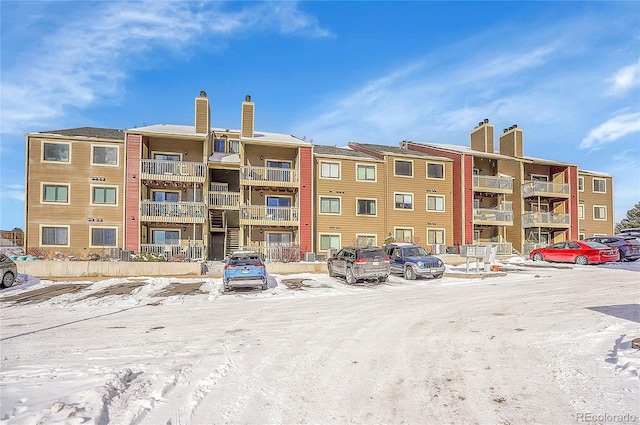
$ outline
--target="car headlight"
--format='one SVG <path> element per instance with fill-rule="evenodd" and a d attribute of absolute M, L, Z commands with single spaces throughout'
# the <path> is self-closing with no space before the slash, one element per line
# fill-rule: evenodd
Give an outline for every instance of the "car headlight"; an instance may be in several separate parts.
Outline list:
<path fill-rule="evenodd" d="M 422 263 L 424 262 L 419 261 L 418 263 L 417 261 L 417 266 L 420 268 L 422 268 L 424 264 Z"/>
<path fill-rule="evenodd" d="M 443 267 L 444 264 L 443 263 L 441 260 L 438 260 L 438 267 Z"/>

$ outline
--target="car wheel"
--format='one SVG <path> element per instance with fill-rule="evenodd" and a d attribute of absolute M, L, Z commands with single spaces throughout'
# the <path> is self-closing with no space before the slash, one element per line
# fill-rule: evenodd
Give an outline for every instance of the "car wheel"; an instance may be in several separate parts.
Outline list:
<path fill-rule="evenodd" d="M 441 274 L 438 274 L 434 275 L 434 278 L 439 279 L 443 277 L 443 276 L 442 272 Z"/>
<path fill-rule="evenodd" d="M 540 253 L 536 253 L 535 255 L 534 253 L 533 260 L 536 261 L 543 261 L 544 259 L 542 254 Z"/>
<path fill-rule="evenodd" d="M 383 276 L 385 277 L 381 277 L 377 280 L 379 280 L 379 282 L 386 282 L 388 280 L 388 276 Z"/>
<path fill-rule="evenodd" d="M 353 275 L 353 271 L 349 266 L 346 270 L 346 280 L 348 284 L 354 284 L 356 283 L 356 279 L 354 273 Z"/>
<path fill-rule="evenodd" d="M 267 290 L 268 288 L 268 286 L 266 282 L 262 285 L 262 290 Z"/>
<path fill-rule="evenodd" d="M 582 255 L 580 255 L 576 257 L 575 262 L 576 264 L 583 265 L 587 265 L 588 263 L 588 258 Z"/>
<path fill-rule="evenodd" d="M 327 265 L 328 271 L 328 273 L 330 277 L 335 277 L 335 272 L 334 274 L 333 268 L 330 263 Z"/>
<path fill-rule="evenodd" d="M 10 272 L 5 273 L 2 279 L 1 283 L 3 288 L 7 288 L 13 286 L 13 285 L 15 281 L 15 277 L 13 273 L 9 271 Z"/>
<path fill-rule="evenodd" d="M 410 280 L 415 280 L 416 278 L 416 274 L 414 271 L 412 267 L 406 267 L 405 270 L 404 275 L 405 279 Z"/>

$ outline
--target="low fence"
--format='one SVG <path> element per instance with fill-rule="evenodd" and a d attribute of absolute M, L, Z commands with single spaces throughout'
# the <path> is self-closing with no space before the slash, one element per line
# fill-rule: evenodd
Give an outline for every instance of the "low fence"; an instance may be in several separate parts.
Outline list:
<path fill-rule="evenodd" d="M 67 277 L 118 277 L 141 276 L 172 276 L 201 275 L 203 271 L 203 263 L 197 262 L 132 262 L 110 261 L 55 261 L 38 260 L 34 261 L 17 261 L 18 273 L 25 274 L 40 278 Z"/>

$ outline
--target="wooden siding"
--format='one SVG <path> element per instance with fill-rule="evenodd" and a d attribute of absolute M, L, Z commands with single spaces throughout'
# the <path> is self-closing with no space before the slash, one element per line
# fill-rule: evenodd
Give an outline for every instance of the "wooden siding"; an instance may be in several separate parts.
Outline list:
<path fill-rule="evenodd" d="M 499 136 L 499 153 L 503 155 L 514 157 L 523 157 L 523 134 L 522 130 L 517 128 L 504 133 Z"/>
<path fill-rule="evenodd" d="M 470 146 L 471 149 L 476 151 L 483 152 L 494 153 L 494 129 L 493 125 L 489 124 L 483 124 L 476 128 L 471 132 L 470 137 L 471 141 Z"/>
<path fill-rule="evenodd" d="M 299 242 L 301 255 L 304 259 L 304 254 L 313 251 L 313 194 L 312 190 L 313 186 L 313 159 L 311 147 L 301 147 L 299 150 L 299 170 L 300 178 L 299 201 Z"/>
<path fill-rule="evenodd" d="M 255 107 L 253 102 L 242 102 L 241 125 L 241 137 L 250 138 L 254 136 L 254 113 Z"/>
<path fill-rule="evenodd" d="M 315 205 L 314 225 L 315 252 L 324 256 L 325 252 L 320 250 L 320 234 L 336 234 L 340 235 L 342 247 L 355 244 L 357 234 L 377 235 L 377 245 L 381 246 L 387 234 L 385 207 L 385 164 L 363 158 L 323 158 L 315 156 L 314 160 L 315 182 L 315 195 L 313 201 Z M 340 163 L 341 174 L 339 179 L 320 178 L 320 164 L 323 161 Z M 334 197 L 340 199 L 340 214 L 321 214 L 320 197 Z M 357 199 L 376 199 L 376 216 L 357 215 Z M 376 174 L 376 182 L 357 181 L 357 164 L 374 165 Z"/>
<path fill-rule="evenodd" d="M 140 226 L 140 208 L 141 192 L 140 169 L 140 159 L 143 145 L 147 148 L 149 140 L 139 135 L 127 135 L 127 145 L 126 190 L 126 202 L 124 211 L 125 237 L 124 249 L 138 252 L 141 241 L 140 238 L 141 231 Z M 145 198 L 149 196 L 149 191 L 145 189 Z"/>
<path fill-rule="evenodd" d="M 208 98 L 204 97 L 195 98 L 195 129 L 196 133 L 208 133 L 210 130 L 210 109 L 209 102 Z"/>
<path fill-rule="evenodd" d="M 579 204 L 584 206 L 585 218 L 579 220 L 579 233 L 589 237 L 598 234 L 613 234 L 614 230 L 613 187 L 613 178 L 608 176 L 596 176 L 591 174 L 579 173 L 579 176 L 584 178 L 584 191 L 578 192 L 578 200 Z M 606 220 L 594 220 L 594 206 L 602 206 L 606 207 L 607 215 Z M 605 180 L 606 188 L 606 193 L 593 192 L 593 179 Z"/>
<path fill-rule="evenodd" d="M 68 227 L 68 246 L 52 246 L 42 247 L 45 250 L 83 257 L 92 252 L 102 253 L 100 249 L 91 246 L 90 231 L 92 227 L 115 228 L 117 236 L 116 247 L 121 247 L 123 239 L 123 227 L 124 183 L 123 166 L 125 159 L 124 141 L 102 140 L 81 140 L 76 138 L 27 137 L 27 167 L 25 208 L 26 214 L 25 218 L 27 239 L 25 249 L 41 247 L 41 228 L 46 227 Z M 42 162 L 42 150 L 44 142 L 51 143 L 65 143 L 70 145 L 70 163 Z M 68 195 L 68 203 L 62 204 L 43 202 L 42 186 L 41 182 L 48 182 L 69 186 Z M 110 146 L 118 146 L 118 166 L 91 165 L 93 146 Z M 92 189 L 96 186 L 113 187 L 117 189 L 116 205 L 100 205 L 92 204 Z"/>

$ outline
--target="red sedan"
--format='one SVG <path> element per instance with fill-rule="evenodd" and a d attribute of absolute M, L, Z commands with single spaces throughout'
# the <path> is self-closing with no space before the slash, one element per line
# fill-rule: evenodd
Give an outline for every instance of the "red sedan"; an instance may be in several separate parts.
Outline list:
<path fill-rule="evenodd" d="M 529 255 L 531 260 L 538 261 L 563 262 L 567 262 L 585 265 L 619 261 L 619 254 L 618 250 L 597 242 L 587 241 L 565 241 L 542 248 L 534 249 Z"/>

